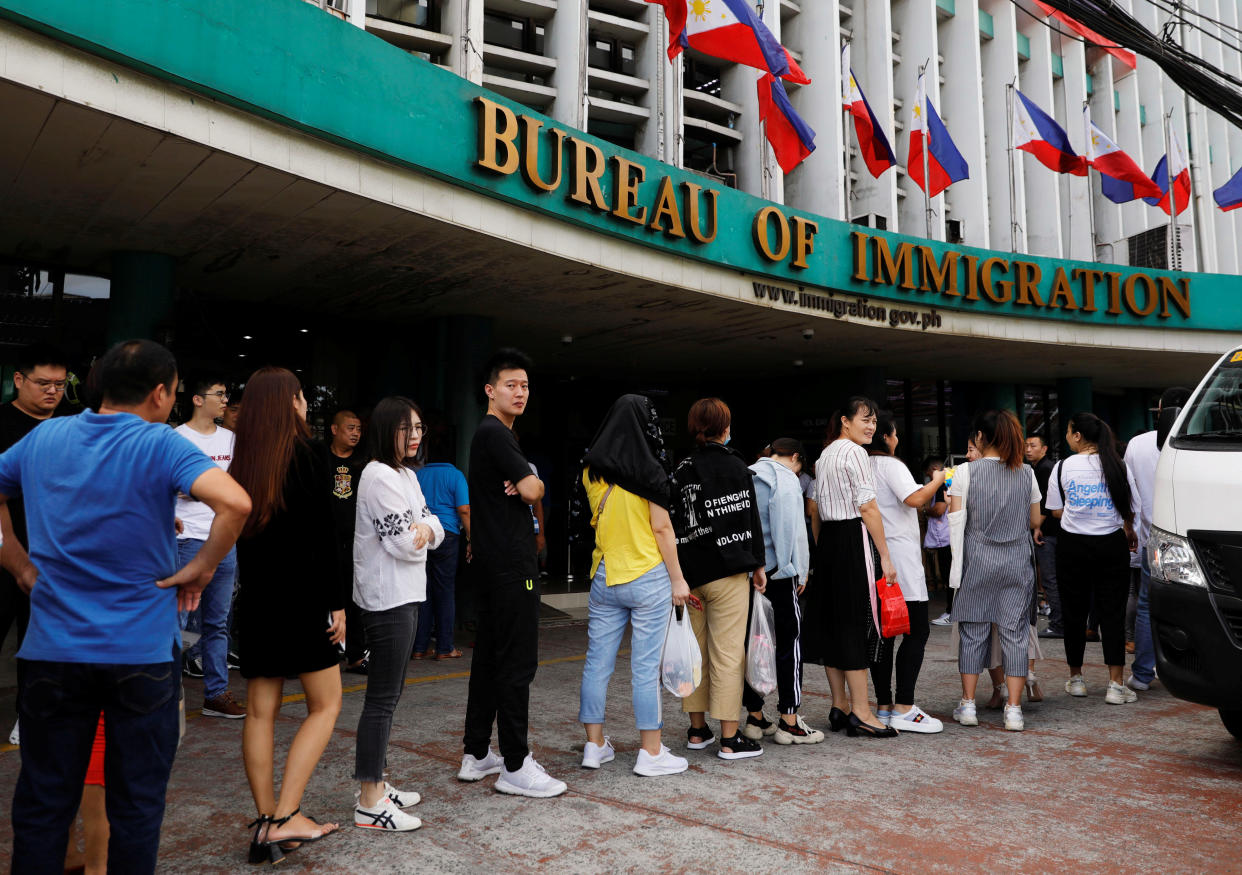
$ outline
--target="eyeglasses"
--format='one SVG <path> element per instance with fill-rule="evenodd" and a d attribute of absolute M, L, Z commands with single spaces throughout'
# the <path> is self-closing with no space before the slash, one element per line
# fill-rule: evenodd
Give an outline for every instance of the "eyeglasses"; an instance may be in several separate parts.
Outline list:
<path fill-rule="evenodd" d="M 421 435 L 426 433 L 426 426 L 420 423 L 412 427 L 414 432 Z M 411 426 L 407 425 L 403 425 L 398 427 L 397 431 L 401 433 L 409 433 L 411 430 Z"/>
<path fill-rule="evenodd" d="M 218 392 L 199 393 L 201 397 L 217 397 L 225 401 L 230 397 L 228 392 L 222 391 L 216 391 Z"/>
<path fill-rule="evenodd" d="M 29 382 L 42 392 L 52 391 L 58 393 L 64 392 L 67 385 L 67 380 L 32 379 L 28 375 L 22 374 L 25 381 Z"/>

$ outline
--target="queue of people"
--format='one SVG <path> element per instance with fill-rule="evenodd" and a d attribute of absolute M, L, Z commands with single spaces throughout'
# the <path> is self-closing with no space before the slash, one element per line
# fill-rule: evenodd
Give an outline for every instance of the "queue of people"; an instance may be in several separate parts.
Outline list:
<path fill-rule="evenodd" d="M 458 779 L 473 783 L 494 775 L 496 791 L 536 798 L 559 796 L 568 788 L 533 759 L 528 736 L 530 687 L 537 669 L 541 577 L 532 511 L 546 490 L 513 431 L 530 400 L 530 361 L 517 350 L 500 350 L 486 367 L 487 412 L 472 439 L 468 480 L 443 460 L 426 464 L 424 413 L 413 400 L 393 395 L 378 402 L 366 423 L 351 410 L 334 415 L 327 444 L 312 443 L 301 381 L 286 368 L 266 367 L 251 375 L 239 406 L 214 376 L 189 384 L 195 412 L 179 430 L 165 428 L 180 376 L 170 352 L 150 341 L 130 341 L 110 349 L 90 373 L 94 410 L 53 421 L 40 382 L 64 387 L 63 365 L 42 352 L 21 373 L 21 413 L 35 420 L 0 458 L 0 556 L 17 593 L 37 592 L 19 657 L 22 770 L 14 803 L 14 871 L 48 871 L 63 861 L 70 822 L 81 803 L 91 753 L 107 764 L 109 806 L 106 860 L 127 871 L 154 871 L 165 789 L 178 741 L 182 630 L 198 610 L 207 716 L 244 718 L 241 752 L 255 807 L 248 859 L 271 863 L 340 829 L 301 811 L 302 799 L 340 716 L 343 667 L 368 679 L 356 739 L 354 826 L 379 831 L 413 831 L 420 794 L 388 773 L 387 749 L 410 658 L 454 659 L 453 579 L 459 543 L 475 568 L 478 615 Z M 1070 417 L 1065 438 L 1074 453 L 1039 477 L 1016 416 L 987 410 L 970 424 L 971 461 L 950 471 L 929 462 L 921 485 L 895 455 L 900 439 L 894 418 L 865 396 L 850 397 L 834 414 L 811 480 L 799 441 L 777 437 L 752 464 L 730 444 L 733 412 L 721 398 L 700 398 L 686 416 L 695 450 L 672 467 L 654 404 L 643 395 L 623 395 L 611 406 L 583 458 L 580 480 L 593 541 L 587 651 L 580 691 L 584 769 L 599 769 L 618 757 L 604 720 L 608 686 L 628 626 L 633 713 L 641 743 L 632 770 L 644 778 L 679 774 L 690 764 L 664 744 L 660 662 L 671 612 L 687 613 L 702 659 L 702 681 L 682 698 L 688 751 L 714 749 L 721 760 L 754 759 L 768 738 L 781 745 L 815 745 L 826 737 L 801 716 L 804 663 L 822 663 L 833 698 L 826 729 L 857 739 L 940 733 L 944 724 L 917 704 L 916 691 L 931 626 L 918 514 L 928 512 L 928 544 L 956 596 L 947 612 L 955 628 L 962 695 L 952 715 L 963 726 L 977 725 L 976 686 L 984 668 L 992 671 L 1007 730 L 1023 730 L 1022 694 L 1037 701 L 1033 670 L 1036 579 L 1055 586 L 1064 627 L 1069 696 L 1086 696 L 1082 635 L 1092 603 L 1104 637 L 1108 704 L 1130 704 L 1150 680 L 1137 675 L 1124 682 L 1124 617 L 1129 561 L 1150 519 L 1150 487 L 1120 458 L 1109 426 L 1087 411 Z M 746 678 L 747 631 L 758 594 L 772 602 L 776 719 Z M 308 707 L 277 776 L 275 726 L 286 680 L 298 678 Z M 899 586 L 908 622 L 899 646 L 880 621 L 878 586 Z M 226 685 L 233 631 L 248 702 L 236 703 Z M 68 477 L 49 478 L 53 460 L 72 451 L 83 463 Z M 1058 520 L 1054 575 L 1045 573 L 1048 515 Z M 136 545 L 121 562 L 109 547 L 120 537 Z M 20 600 L 6 589 L 5 614 L 20 619 Z M 84 533 L 69 543 L 56 536 L 69 521 Z M 70 694 L 47 699 L 50 682 Z"/>

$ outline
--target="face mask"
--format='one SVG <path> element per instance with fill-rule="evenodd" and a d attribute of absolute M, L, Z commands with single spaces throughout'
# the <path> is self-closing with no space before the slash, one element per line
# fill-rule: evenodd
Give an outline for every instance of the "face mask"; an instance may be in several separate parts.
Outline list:
<path fill-rule="evenodd" d="M 723 444 L 727 446 L 731 443 L 731 435 L 724 439 Z"/>

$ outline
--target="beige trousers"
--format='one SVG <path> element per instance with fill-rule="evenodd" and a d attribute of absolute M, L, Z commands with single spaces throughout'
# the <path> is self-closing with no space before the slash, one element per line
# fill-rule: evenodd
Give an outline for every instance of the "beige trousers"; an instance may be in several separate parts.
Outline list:
<path fill-rule="evenodd" d="M 707 712 L 715 719 L 732 721 L 738 719 L 741 711 L 745 666 L 746 625 L 751 588 L 748 583 L 748 576 L 743 573 L 710 582 L 692 591 L 703 601 L 703 611 L 688 608 L 694 633 L 702 655 L 702 681 L 693 693 L 682 700 L 682 712 Z"/>

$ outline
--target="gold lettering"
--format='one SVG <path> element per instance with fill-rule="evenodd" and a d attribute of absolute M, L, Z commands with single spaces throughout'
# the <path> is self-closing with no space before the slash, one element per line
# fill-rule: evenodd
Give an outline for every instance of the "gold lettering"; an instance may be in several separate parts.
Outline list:
<path fill-rule="evenodd" d="M 1181 290 L 1169 277 L 1160 277 L 1161 297 L 1161 307 L 1160 318 L 1166 318 L 1170 316 L 1169 306 L 1170 300 L 1185 319 L 1190 319 L 1190 301 L 1189 278 L 1180 278 Z"/>
<path fill-rule="evenodd" d="M 1103 274 L 1108 279 L 1108 295 L 1109 305 L 1106 311 L 1107 315 L 1121 315 L 1120 300 L 1121 294 L 1120 287 L 1121 277 L 1120 273 L 1114 272 L 1107 272 Z"/>
<path fill-rule="evenodd" d="M 919 290 L 924 292 L 931 291 L 953 296 L 960 296 L 958 289 L 958 275 L 957 266 L 959 255 L 957 251 L 950 250 L 945 253 L 944 260 L 938 264 L 934 252 L 930 247 L 922 245 L 917 247 L 920 255 L 920 263 L 922 280 Z"/>
<path fill-rule="evenodd" d="M 607 212 L 609 207 L 603 193 L 600 183 L 606 169 L 606 162 L 602 151 L 594 145 L 570 136 L 569 141 L 574 145 L 571 154 L 571 170 L 573 181 L 569 199 L 573 201 Z"/>
<path fill-rule="evenodd" d="M 1082 309 L 1084 313 L 1092 313 L 1097 311 L 1094 301 L 1095 283 L 1103 279 L 1103 272 L 1095 269 L 1079 268 L 1074 268 L 1070 274 L 1076 279 L 1081 278 L 1083 286 L 1084 295 Z"/>
<path fill-rule="evenodd" d="M 1150 315 L 1156 309 L 1160 302 L 1159 290 L 1156 281 L 1150 276 L 1146 274 L 1134 274 L 1127 278 L 1124 284 L 1124 298 L 1126 307 L 1135 315 L 1140 317 Z M 1147 295 L 1146 306 L 1142 308 L 1138 306 L 1135 287 L 1140 280 L 1147 288 Z"/>
<path fill-rule="evenodd" d="M 967 283 L 967 291 L 965 296 L 965 300 L 974 301 L 980 301 L 978 282 L 978 266 L 979 260 L 977 256 L 971 255 L 962 255 L 965 264 Z"/>
<path fill-rule="evenodd" d="M 1021 261 L 1017 261 L 1013 263 L 1017 269 L 1017 298 L 1016 303 L 1022 305 L 1044 306 L 1044 303 L 1038 292 L 1038 284 L 1043 275 L 1039 266 L 1033 263 Z"/>
<path fill-rule="evenodd" d="M 523 114 L 521 118 L 522 126 L 522 176 L 529 185 L 543 192 L 555 191 L 561 185 L 563 165 L 563 144 L 566 134 L 561 130 L 554 128 L 549 129 L 555 140 L 555 147 L 553 152 L 554 174 L 551 182 L 544 182 L 540 175 L 539 166 L 539 134 L 544 122 Z"/>
<path fill-rule="evenodd" d="M 637 205 L 638 186 L 645 178 L 645 168 L 620 156 L 612 156 L 615 163 L 614 179 L 615 193 L 613 215 L 641 225 L 646 222 L 647 208 L 642 206 L 638 215 L 631 214 L 631 210 Z"/>
<path fill-rule="evenodd" d="M 1007 260 L 997 257 L 990 257 L 983 261 L 980 270 L 982 287 L 985 295 L 993 302 L 999 304 L 1009 302 L 1012 298 L 1014 284 L 1012 280 L 999 280 L 994 282 L 992 278 L 992 272 L 998 265 L 1004 271 L 1008 271 L 1009 265 Z M 999 296 L 994 290 L 994 286 L 1000 287 L 1002 291 Z"/>
<path fill-rule="evenodd" d="M 515 142 L 519 133 L 517 117 L 512 110 L 482 96 L 474 98 L 479 110 L 478 139 L 478 159 L 475 165 L 502 175 L 510 175 L 518 169 L 519 153 Z M 498 149 L 502 149 L 504 154 L 503 161 L 497 158 Z M 502 118 L 504 123 L 502 127 L 499 123 Z"/>
<path fill-rule="evenodd" d="M 1069 280 L 1063 268 L 1058 266 L 1054 275 L 1052 293 L 1047 306 L 1051 308 L 1070 310 L 1078 310 L 1079 306 L 1073 295 Z M 1060 302 L 1063 298 L 1065 302 L 1062 306 Z"/>
<path fill-rule="evenodd" d="M 685 193 L 686 205 L 684 210 L 688 228 L 693 239 L 700 244 L 707 244 L 713 242 L 718 231 L 717 214 L 719 192 L 714 189 L 704 189 L 697 184 L 690 182 L 682 182 Z M 701 226 L 699 197 L 701 191 L 708 201 L 707 231 L 702 230 Z"/>
<path fill-rule="evenodd" d="M 900 243 L 895 258 L 885 237 L 876 236 L 876 258 L 875 275 L 872 282 L 878 284 L 896 285 L 903 290 L 914 290 L 912 257 L 913 251 L 911 244 L 907 242 Z"/>
<path fill-rule="evenodd" d="M 790 248 L 790 231 L 787 219 L 781 211 L 775 206 L 769 206 L 761 209 L 756 213 L 753 225 L 753 233 L 756 244 L 762 255 L 770 261 L 776 262 L 784 260 L 788 256 Z M 769 230 L 773 216 L 777 221 L 779 245 L 776 250 L 772 249 Z"/>
<path fill-rule="evenodd" d="M 851 235 L 854 242 L 854 263 L 855 267 L 852 279 L 861 282 L 865 282 L 869 279 L 867 267 L 867 243 L 871 236 L 859 231 L 853 231 Z"/>
<path fill-rule="evenodd" d="M 819 231 L 817 223 L 799 216 L 793 216 L 792 221 L 794 226 L 795 256 L 791 263 L 792 267 L 803 269 L 808 268 L 807 255 L 814 253 L 814 235 Z"/>
<path fill-rule="evenodd" d="M 652 215 L 651 221 L 648 225 L 649 229 L 662 231 L 671 237 L 685 238 L 685 234 L 673 184 L 670 176 L 664 176 L 661 181 Z M 668 220 L 668 227 L 663 223 Z"/>

